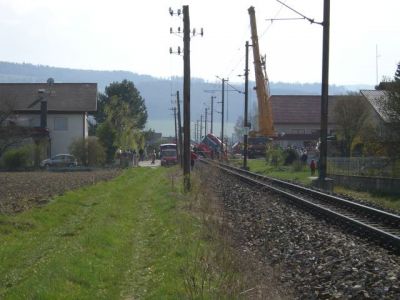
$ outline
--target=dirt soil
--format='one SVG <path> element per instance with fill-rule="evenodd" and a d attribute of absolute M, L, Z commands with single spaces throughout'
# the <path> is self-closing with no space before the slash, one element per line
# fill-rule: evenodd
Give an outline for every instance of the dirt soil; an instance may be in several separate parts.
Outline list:
<path fill-rule="evenodd" d="M 33 207 L 46 204 L 53 196 L 63 194 L 64 192 L 84 186 L 94 184 L 100 181 L 112 179 L 120 174 L 121 170 L 112 169 L 107 170 L 84 171 L 66 172 L 54 172 L 46 171 L 24 172 L 0 172 L 0 213 L 9 214 L 21 212 Z"/>

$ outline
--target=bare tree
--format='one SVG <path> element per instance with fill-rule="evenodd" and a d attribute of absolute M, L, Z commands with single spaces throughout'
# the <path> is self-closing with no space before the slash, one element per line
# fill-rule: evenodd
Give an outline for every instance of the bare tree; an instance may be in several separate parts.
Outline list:
<path fill-rule="evenodd" d="M 386 80 L 380 83 L 379 87 L 385 91 L 385 97 L 380 98 L 379 105 L 381 110 L 386 119 L 385 126 L 385 131 L 381 138 L 381 141 L 385 148 L 386 153 L 389 157 L 396 158 L 400 157 L 400 63 L 399 63 L 393 80 Z"/>
<path fill-rule="evenodd" d="M 352 152 L 353 142 L 355 141 L 356 137 L 360 137 L 362 130 L 365 126 L 369 115 L 369 111 L 368 107 L 366 103 L 359 94 L 351 93 L 338 99 L 333 110 L 336 123 L 338 127 L 338 139 L 342 142 L 344 155 L 347 156 L 351 156 Z"/>
<path fill-rule="evenodd" d="M 0 101 L 0 157 L 4 154 L 6 150 L 13 146 L 20 144 L 24 139 L 31 137 L 31 130 L 28 128 L 19 126 L 12 122 L 12 118 L 15 114 L 14 103 L 13 99 L 7 98 L 1 98 Z"/>

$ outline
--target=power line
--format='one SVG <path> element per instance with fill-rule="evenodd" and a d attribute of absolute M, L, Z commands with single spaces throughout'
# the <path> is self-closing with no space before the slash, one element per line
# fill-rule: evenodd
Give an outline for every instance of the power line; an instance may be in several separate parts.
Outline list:
<path fill-rule="evenodd" d="M 241 58 L 240 59 L 230 72 L 227 77 L 230 77 L 234 71 L 236 71 L 239 66 L 240 65 L 241 65 L 245 58 L 245 57 L 242 53 L 243 46 L 239 47 L 239 49 L 241 54 Z M 272 21 L 267 27 L 261 34 L 259 37 L 259 42 L 261 39 L 267 32 L 271 27 L 272 25 Z M 281 6 L 277 11 L 275 14 L 274 18 L 276 18 L 280 13 L 283 7 Z M 251 29 L 250 28 L 250 25 L 248 25 L 247 30 Z"/>
<path fill-rule="evenodd" d="M 314 23 L 322 25 L 324 24 L 321 22 L 317 22 L 313 19 L 310 18 L 306 16 L 289 6 L 285 3 L 279 0 L 275 0 L 279 3 L 286 7 L 290 10 L 301 16 L 302 18 L 307 20 L 312 24 Z"/>

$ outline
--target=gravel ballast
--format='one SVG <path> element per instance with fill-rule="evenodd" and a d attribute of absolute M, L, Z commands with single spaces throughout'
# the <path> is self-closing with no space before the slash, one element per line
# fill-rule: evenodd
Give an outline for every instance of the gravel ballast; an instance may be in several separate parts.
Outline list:
<path fill-rule="evenodd" d="M 224 214 L 233 229 L 233 234 L 239 247 L 253 253 L 261 260 L 280 272 L 279 276 L 282 286 L 292 290 L 295 297 L 301 299 L 400 299 L 400 257 L 395 255 L 373 243 L 345 231 L 339 227 L 327 222 L 291 205 L 284 198 L 244 183 L 226 174 L 206 172 L 203 180 L 219 195 L 224 207 Z"/>

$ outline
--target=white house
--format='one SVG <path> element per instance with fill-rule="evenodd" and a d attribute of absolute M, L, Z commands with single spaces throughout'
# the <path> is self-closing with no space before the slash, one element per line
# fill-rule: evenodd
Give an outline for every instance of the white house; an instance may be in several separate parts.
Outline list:
<path fill-rule="evenodd" d="M 44 83 L 0 83 L 0 104 L 7 104 L 14 112 L 8 121 L 20 126 L 29 127 L 40 127 L 41 123 L 41 102 L 45 101 L 47 104 L 47 114 L 45 114 L 47 122 L 47 129 L 49 140 L 49 154 L 52 156 L 61 153 L 69 153 L 68 149 L 70 145 L 75 139 L 88 137 L 88 114 L 97 111 L 97 83 L 55 83 L 51 85 Z M 37 101 L 40 97 L 43 100 Z"/>

